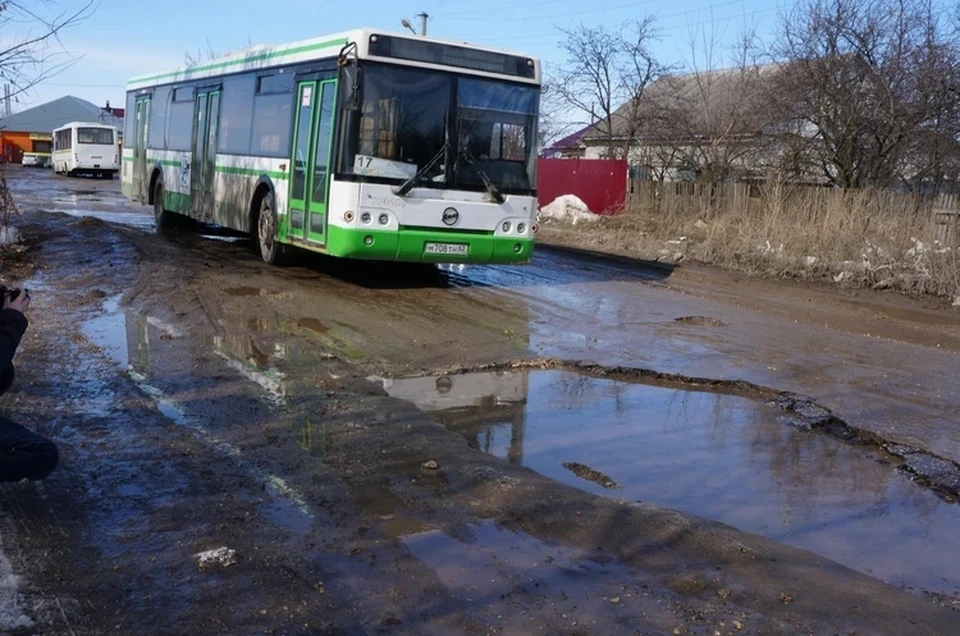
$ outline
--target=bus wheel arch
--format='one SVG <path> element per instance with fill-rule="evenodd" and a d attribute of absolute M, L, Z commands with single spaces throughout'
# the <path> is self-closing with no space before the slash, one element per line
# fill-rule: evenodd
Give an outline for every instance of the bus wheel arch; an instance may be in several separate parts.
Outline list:
<path fill-rule="evenodd" d="M 275 202 L 275 196 L 273 183 L 268 178 L 261 176 L 257 182 L 248 212 L 247 226 L 247 230 L 256 245 L 257 240 L 259 217 L 262 202 L 264 198 L 270 196 Z"/>
<path fill-rule="evenodd" d="M 162 171 L 159 166 L 155 166 L 152 170 L 147 193 L 147 204 L 152 205 L 155 203 L 154 196 L 156 184 L 159 179 L 162 183 Z"/>

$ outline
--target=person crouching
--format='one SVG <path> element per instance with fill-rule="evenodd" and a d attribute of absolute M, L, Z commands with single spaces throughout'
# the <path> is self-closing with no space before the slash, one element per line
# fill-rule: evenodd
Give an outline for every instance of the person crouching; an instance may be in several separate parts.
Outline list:
<path fill-rule="evenodd" d="M 50 440 L 0 415 L 0 482 L 16 482 L 24 479 L 40 480 L 52 473 L 59 463 L 59 452 L 57 446 Z M 26 290 L 15 289 L 11 290 L 1 287 L 2 301 L 0 305 L 0 395 L 6 392 L 14 381 L 14 355 L 29 323 L 25 315 L 30 303 L 30 297 Z"/>

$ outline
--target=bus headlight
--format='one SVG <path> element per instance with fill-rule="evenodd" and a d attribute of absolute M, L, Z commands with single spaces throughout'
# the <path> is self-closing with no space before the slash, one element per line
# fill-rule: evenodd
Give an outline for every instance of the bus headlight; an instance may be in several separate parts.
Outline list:
<path fill-rule="evenodd" d="M 389 222 L 389 216 L 385 213 L 379 215 L 378 220 L 381 225 L 387 225 Z"/>
<path fill-rule="evenodd" d="M 363 224 L 368 224 L 371 222 L 372 218 L 370 213 L 369 212 L 366 212 L 362 213 L 360 218 Z"/>
<path fill-rule="evenodd" d="M 344 220 L 348 223 L 350 223 L 353 221 L 355 217 L 354 212 L 350 211 L 346 211 L 343 216 Z"/>
<path fill-rule="evenodd" d="M 521 234 L 522 234 L 526 231 L 526 226 L 523 222 L 519 222 L 517 226 L 517 232 Z"/>
<path fill-rule="evenodd" d="M 501 227 L 501 228 L 504 233 L 508 233 L 510 231 L 511 225 L 510 221 L 504 221 Z"/>

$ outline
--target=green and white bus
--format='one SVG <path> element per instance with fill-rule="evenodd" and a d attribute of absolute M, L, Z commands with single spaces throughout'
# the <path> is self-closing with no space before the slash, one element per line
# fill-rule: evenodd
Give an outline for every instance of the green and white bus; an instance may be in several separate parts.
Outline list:
<path fill-rule="evenodd" d="M 128 84 L 121 187 L 129 199 L 153 206 L 158 226 L 174 224 L 183 216 L 252 234 L 265 261 L 277 264 L 291 245 L 339 257 L 393 261 L 494 263 L 525 262 L 531 258 L 536 230 L 536 140 L 541 74 L 539 60 L 523 55 L 429 38 L 362 29 L 271 48 L 257 47 L 182 69 L 133 79 Z"/>

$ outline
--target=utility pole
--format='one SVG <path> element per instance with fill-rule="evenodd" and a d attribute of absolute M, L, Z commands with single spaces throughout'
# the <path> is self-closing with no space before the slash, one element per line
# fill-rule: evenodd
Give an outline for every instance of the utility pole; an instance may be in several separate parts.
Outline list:
<path fill-rule="evenodd" d="M 417 17 L 421 18 L 421 31 L 420 36 L 427 36 L 427 21 L 429 16 L 426 12 L 422 12 L 418 14 L 417 13 Z"/>

